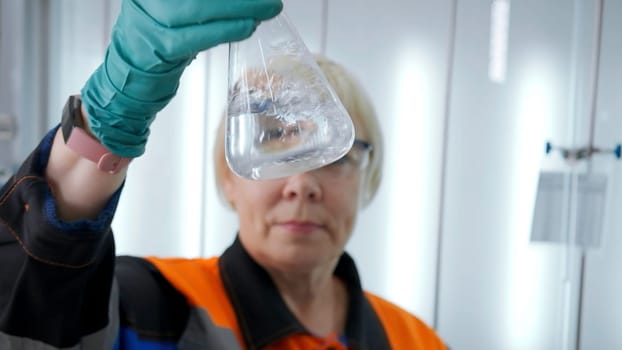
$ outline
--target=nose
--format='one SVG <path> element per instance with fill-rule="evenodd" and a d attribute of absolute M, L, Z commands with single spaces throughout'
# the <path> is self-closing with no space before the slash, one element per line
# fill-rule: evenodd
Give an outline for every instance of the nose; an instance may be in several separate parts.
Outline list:
<path fill-rule="evenodd" d="M 308 201 L 318 201 L 322 199 L 322 188 L 316 176 L 312 171 L 299 174 L 288 177 L 284 187 L 283 188 L 283 197 L 292 200 L 296 199 Z"/>

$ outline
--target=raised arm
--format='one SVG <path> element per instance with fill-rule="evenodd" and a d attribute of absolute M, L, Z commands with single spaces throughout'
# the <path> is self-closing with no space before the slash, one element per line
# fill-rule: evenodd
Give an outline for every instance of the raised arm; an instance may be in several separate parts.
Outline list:
<path fill-rule="evenodd" d="M 127 169 L 126 161 L 117 168 L 91 155 L 84 156 L 84 148 L 69 141 L 67 129 L 62 127 L 50 132 L 0 191 L 0 349 L 18 350 L 75 348 L 100 350 L 113 348 L 120 321 L 118 303 L 124 304 L 123 295 L 116 299 L 114 242 L 110 227 Z M 91 141 L 103 147 L 105 152 L 124 159 L 132 159 L 143 154 L 149 134 L 149 128 L 156 115 L 175 96 L 183 70 L 199 52 L 222 43 L 244 39 L 252 33 L 259 22 L 277 15 L 282 7 L 281 0 L 123 0 L 120 14 L 114 27 L 104 62 L 90 77 L 81 91 L 81 107 L 72 115 Z"/>
<path fill-rule="evenodd" d="M 104 62 L 93 74 L 82 89 L 82 119 L 88 133 L 115 155 L 126 158 L 133 158 L 143 154 L 149 134 L 149 128 L 157 113 L 166 106 L 176 93 L 182 73 L 199 52 L 223 43 L 244 39 L 252 33 L 260 21 L 268 19 L 279 13 L 282 7 L 281 0 L 185 0 L 181 2 L 150 0 L 125 0 L 122 4 L 121 13 L 112 31 L 111 40 Z M 46 174 L 54 188 L 60 217 L 66 220 L 89 219 L 96 217 L 112 194 L 119 188 L 125 176 L 126 168 L 112 174 L 105 171 L 99 171 L 95 163 L 79 156 L 66 146 L 60 130 L 55 138 Z"/>
<path fill-rule="evenodd" d="M 59 128 L 54 137 L 46 171 L 46 177 L 52 188 L 56 202 L 57 214 L 62 221 L 74 221 L 83 219 L 90 220 L 95 220 L 110 199 L 114 192 L 118 190 L 124 180 L 127 170 L 127 164 L 114 173 L 101 171 L 95 162 L 81 156 L 66 145 L 61 128 Z M 80 117 L 87 133 L 91 134 L 84 108 L 78 108 Z"/>

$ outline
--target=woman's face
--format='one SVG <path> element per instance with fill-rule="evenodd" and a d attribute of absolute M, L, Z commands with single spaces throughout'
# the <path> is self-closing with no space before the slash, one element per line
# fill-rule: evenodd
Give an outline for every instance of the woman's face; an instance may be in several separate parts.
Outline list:
<path fill-rule="evenodd" d="M 286 272 L 307 272 L 323 265 L 334 263 L 342 253 L 353 229 L 358 208 L 360 182 L 362 181 L 363 171 L 352 156 L 343 161 L 312 171 L 280 179 L 257 181 L 241 178 L 229 173 L 225 178 L 223 184 L 225 194 L 237 213 L 240 227 L 239 237 L 245 248 L 256 261 L 265 267 Z M 350 154 L 354 156 L 354 147 Z"/>

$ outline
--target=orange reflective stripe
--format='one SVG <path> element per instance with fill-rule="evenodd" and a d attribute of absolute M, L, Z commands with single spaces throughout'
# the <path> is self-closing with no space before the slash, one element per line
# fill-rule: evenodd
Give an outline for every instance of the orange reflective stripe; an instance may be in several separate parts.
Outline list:
<path fill-rule="evenodd" d="M 434 331 L 419 319 L 395 305 L 379 297 L 368 292 L 365 293 L 367 297 L 383 325 L 392 349 L 409 349 L 413 350 L 420 349 L 424 350 L 437 349 L 441 350 L 446 348 L 442 341 Z"/>
<path fill-rule="evenodd" d="M 230 302 L 221 279 L 218 264 L 218 258 L 202 259 L 167 258 L 147 257 L 146 259 L 157 267 L 160 272 L 173 286 L 185 296 L 190 305 L 204 309 L 210 317 L 212 321 L 215 325 L 228 328 L 232 330 L 236 336 L 240 344 L 244 344 L 233 307 Z"/>
<path fill-rule="evenodd" d="M 202 259 L 187 259 L 173 258 L 165 259 L 148 256 L 147 260 L 152 263 L 173 286 L 185 296 L 191 306 L 202 308 L 208 314 L 215 325 L 231 329 L 236 336 L 240 345 L 244 343 L 238 324 L 235 312 L 223 285 L 218 266 L 218 258 Z M 419 319 L 395 305 L 368 292 L 364 292 L 383 325 L 392 349 L 407 349 L 412 350 L 421 349 L 428 350 L 432 349 L 445 350 L 445 346 L 435 332 Z M 346 348 L 334 335 L 321 338 L 303 334 L 294 334 L 287 337 L 267 348 L 271 350 L 289 349 L 287 350 L 332 349 L 340 350 Z"/>

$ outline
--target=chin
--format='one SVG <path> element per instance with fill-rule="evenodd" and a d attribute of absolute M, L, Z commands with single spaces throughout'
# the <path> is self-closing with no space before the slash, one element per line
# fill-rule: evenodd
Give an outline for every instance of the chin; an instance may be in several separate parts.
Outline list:
<path fill-rule="evenodd" d="M 305 261 L 297 260 L 299 261 L 291 261 L 287 260 L 287 261 L 280 260 L 274 262 L 273 269 L 287 273 L 308 273 L 313 271 L 317 268 L 322 265 L 322 262 L 316 261 L 318 260 L 312 261 L 307 260 Z"/>
<path fill-rule="evenodd" d="M 283 271 L 294 272 L 307 272 L 335 261 L 333 257 L 326 254 L 326 252 L 319 253 L 315 251 L 308 251 L 300 252 L 292 251 L 286 252 L 282 251 L 277 253 L 278 255 L 274 256 L 272 260 L 276 268 Z"/>
<path fill-rule="evenodd" d="M 316 242 L 313 244 L 298 242 L 294 243 L 290 241 L 276 240 L 270 244 L 264 245 L 258 249 L 251 249 L 250 253 L 258 263 L 266 268 L 287 272 L 295 272 L 302 273 L 312 271 L 320 267 L 335 263 L 343 251 L 331 244 Z"/>

